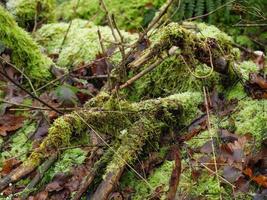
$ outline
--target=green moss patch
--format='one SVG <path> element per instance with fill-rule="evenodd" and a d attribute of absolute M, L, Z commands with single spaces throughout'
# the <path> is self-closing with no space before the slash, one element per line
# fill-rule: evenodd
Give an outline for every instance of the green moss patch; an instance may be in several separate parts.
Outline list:
<path fill-rule="evenodd" d="M 70 68 L 73 66 L 76 66 L 83 63 L 89 63 L 95 59 L 97 54 L 101 52 L 101 48 L 98 36 L 97 31 L 100 30 L 103 41 L 104 46 L 107 48 L 111 47 L 114 40 L 110 27 L 98 27 L 89 21 L 77 19 L 72 21 L 71 29 L 67 32 L 69 25 L 68 23 L 57 23 L 44 25 L 35 35 L 36 41 L 40 44 L 46 49 L 48 54 L 60 54 L 57 62 L 58 66 Z M 131 34 L 124 31 L 121 31 L 126 43 L 132 43 L 137 36 Z M 112 60 L 116 63 L 120 62 L 121 57 L 120 53 L 117 48 L 112 56 Z M 64 38 L 67 34 L 64 44 L 63 43 Z"/>

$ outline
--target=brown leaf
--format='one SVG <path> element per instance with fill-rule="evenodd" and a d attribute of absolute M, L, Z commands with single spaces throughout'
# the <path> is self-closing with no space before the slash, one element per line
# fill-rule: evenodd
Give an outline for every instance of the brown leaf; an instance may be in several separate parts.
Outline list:
<path fill-rule="evenodd" d="M 48 192 L 47 191 L 43 191 L 39 193 L 34 197 L 33 196 L 32 200 L 48 200 Z"/>
<path fill-rule="evenodd" d="M 253 174 L 253 170 L 251 168 L 247 168 L 243 170 L 243 173 L 249 177 L 250 177 L 250 179 L 257 183 L 259 185 L 265 187 L 263 188 L 267 188 L 267 176 L 263 175 L 259 175 L 255 176 Z"/>
<path fill-rule="evenodd" d="M 17 165 L 21 163 L 20 161 L 15 158 L 10 158 L 12 159 L 5 160 L 3 163 L 1 174 L 2 175 L 6 175 L 12 171 Z"/>
<path fill-rule="evenodd" d="M 250 83 L 255 84 L 256 84 L 262 89 L 267 89 L 267 79 L 265 78 L 260 74 L 254 73 L 250 73 L 249 78 Z"/>
<path fill-rule="evenodd" d="M 23 116 L 18 116 L 10 114 L 5 114 L 4 116 L 0 116 L 0 135 L 3 136 L 7 136 L 8 132 L 14 131 L 22 127 L 25 119 Z"/>
<path fill-rule="evenodd" d="M 212 143 L 215 141 L 210 140 L 208 141 L 200 148 L 200 152 L 203 153 L 209 154 L 213 152 L 212 145 Z"/>

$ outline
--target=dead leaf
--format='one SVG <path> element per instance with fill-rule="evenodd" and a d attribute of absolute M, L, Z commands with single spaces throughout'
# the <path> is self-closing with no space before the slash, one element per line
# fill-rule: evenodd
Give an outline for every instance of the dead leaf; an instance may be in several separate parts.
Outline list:
<path fill-rule="evenodd" d="M 0 116 L 0 135 L 3 136 L 7 136 L 8 133 L 14 131 L 15 131 L 23 126 L 23 123 L 25 119 L 23 116 L 18 116 L 11 114 L 5 114 L 4 116 Z"/>
<path fill-rule="evenodd" d="M 8 159 L 3 162 L 2 171 L 1 170 L 1 175 L 6 175 L 12 171 L 16 166 L 22 162 L 20 161 L 15 158 L 10 158 L 12 159 Z"/>

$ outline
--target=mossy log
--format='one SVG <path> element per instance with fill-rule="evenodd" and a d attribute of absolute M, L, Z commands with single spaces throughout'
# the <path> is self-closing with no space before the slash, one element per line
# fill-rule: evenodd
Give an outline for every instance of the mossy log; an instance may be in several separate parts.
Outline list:
<path fill-rule="evenodd" d="M 1 6 L 0 7 L 0 42 L 7 48 L 12 50 L 11 60 L 14 65 L 21 70 L 32 79 L 36 81 L 42 82 L 51 79 L 51 74 L 49 70 L 53 63 L 48 57 L 42 54 L 40 48 L 36 42 L 35 43 L 28 33 L 18 26 L 13 17 L 10 13 Z"/>
<path fill-rule="evenodd" d="M 174 95 L 164 98 L 149 100 L 131 104 L 126 101 L 119 101 L 111 97 L 106 103 L 102 103 L 103 98 L 93 99 L 88 105 L 92 106 L 102 104 L 102 107 L 95 107 L 88 110 L 76 112 L 58 118 L 50 129 L 48 135 L 41 144 L 39 148 L 35 149 L 22 165 L 16 169 L 9 175 L 0 180 L 0 190 L 3 190 L 9 183 L 18 181 L 23 177 L 28 174 L 41 164 L 44 160 L 59 148 L 69 146 L 73 137 L 79 137 L 80 133 L 89 128 L 95 132 L 100 138 L 105 135 L 111 136 L 113 142 L 108 145 L 116 151 L 107 165 L 103 184 L 112 179 L 113 181 L 118 180 L 127 163 L 131 165 L 141 151 L 146 142 L 152 140 L 157 142 L 162 133 L 167 133 L 175 128 L 180 127 L 188 123 L 199 114 L 198 106 L 202 101 L 202 96 L 198 93 L 186 93 Z M 105 196 L 111 192 L 113 186 L 106 191 Z M 103 95 L 106 99 L 108 95 Z"/>

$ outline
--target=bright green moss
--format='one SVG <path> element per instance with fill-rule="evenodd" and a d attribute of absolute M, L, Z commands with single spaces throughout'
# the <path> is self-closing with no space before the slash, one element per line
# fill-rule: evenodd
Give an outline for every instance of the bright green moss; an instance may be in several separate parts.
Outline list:
<path fill-rule="evenodd" d="M 55 54 L 60 53 L 59 57 L 57 62 L 59 66 L 69 68 L 73 66 L 76 66 L 82 63 L 89 63 L 95 59 L 97 54 L 101 52 L 101 48 L 97 32 L 99 28 L 103 39 L 103 43 L 106 48 L 110 47 L 114 41 L 111 31 L 110 27 L 98 27 L 94 25 L 90 22 L 83 20 L 77 19 L 72 21 L 72 24 L 65 41 L 62 47 L 62 43 L 67 31 L 69 24 L 67 23 L 62 23 L 48 24 L 43 26 L 35 35 L 37 42 L 47 49 L 48 54 Z M 121 31 L 126 43 L 131 43 L 137 37 L 124 31 Z M 121 55 L 116 48 L 116 53 L 112 56 L 111 60 L 117 64 L 121 59 Z M 60 51 L 61 47 L 63 49 Z"/>
<path fill-rule="evenodd" d="M 49 70 L 53 62 L 47 57 L 43 55 L 40 50 L 38 45 L 33 41 L 29 34 L 19 27 L 18 26 L 11 15 L 0 5 L 0 41 L 8 48 L 12 49 L 12 55 L 11 57 L 12 63 L 25 72 L 31 79 L 35 80 L 44 81 L 52 77 L 50 73 Z"/>
<path fill-rule="evenodd" d="M 154 191 L 157 187 L 162 186 L 163 186 L 163 195 L 161 199 L 166 199 L 166 192 L 168 191 L 169 181 L 173 167 L 174 163 L 171 161 L 165 161 L 160 167 L 155 169 L 155 170 L 147 179 L 147 180 L 154 190 L 151 190 L 149 186 L 142 180 L 141 180 L 131 171 L 126 172 L 121 181 L 120 182 L 120 186 L 123 188 L 129 187 L 134 189 L 134 193 L 132 197 L 133 200 L 139 200 L 148 199 L 149 197 Z"/>
<path fill-rule="evenodd" d="M 114 14 L 117 23 L 119 28 L 129 30 L 136 29 L 140 29 L 144 26 L 148 25 L 148 24 L 152 19 L 154 17 L 155 13 L 159 8 L 165 1 L 163 0 L 157 0 L 153 1 L 147 0 L 129 1 L 126 3 L 122 0 L 105 0 L 106 5 L 110 13 Z M 97 24 L 102 24 L 100 25 L 106 24 L 106 17 L 104 11 L 100 8 L 98 0 L 81 0 L 77 9 L 74 13 L 74 8 L 77 4 L 77 0 L 71 0 L 65 2 L 60 5 L 57 11 L 58 18 L 66 20 L 69 20 L 77 17 L 80 18 L 94 21 Z"/>
<path fill-rule="evenodd" d="M 208 78 L 202 79 L 195 77 L 190 71 L 199 76 L 204 76 L 210 73 L 211 69 L 205 65 L 197 65 L 197 67 L 189 69 L 189 67 L 185 65 L 177 58 L 175 56 L 168 58 L 153 71 L 146 76 L 140 79 L 135 83 L 135 87 L 132 93 L 130 91 L 130 99 L 133 100 L 144 98 L 149 98 L 162 97 L 177 93 L 188 92 L 199 92 L 203 91 L 203 86 L 209 87 L 220 84 L 220 80 L 219 75 L 217 72 L 212 73 Z"/>
<path fill-rule="evenodd" d="M 249 73 L 254 73 L 259 71 L 259 67 L 252 61 L 244 61 L 238 65 L 237 66 L 237 70 L 241 73 L 242 77 L 244 80 L 248 80 L 249 78 Z"/>
<path fill-rule="evenodd" d="M 86 152 L 79 148 L 73 148 L 75 149 L 70 149 L 66 150 L 60 155 L 58 160 L 52 168 L 51 167 L 47 173 L 45 173 L 44 181 L 46 182 L 46 183 L 52 180 L 55 175 L 59 173 L 69 173 L 72 167 L 82 164 L 86 158 Z"/>
<path fill-rule="evenodd" d="M 40 22 L 45 23 L 53 21 L 55 18 L 54 12 L 55 8 L 55 0 L 9 0 L 7 3 L 7 9 L 15 16 L 16 20 L 20 26 L 28 29 L 32 29 L 34 27 L 35 21 L 35 19 L 37 23 Z"/>
<path fill-rule="evenodd" d="M 214 38 L 219 41 L 224 42 L 232 43 L 233 41 L 233 39 L 228 35 L 215 26 L 211 25 L 208 25 L 204 23 L 197 23 L 196 25 L 199 32 L 197 33 L 198 37 L 202 37 L 206 38 L 211 37 L 209 38 Z"/>
<path fill-rule="evenodd" d="M 229 36 L 219 30 L 218 28 L 201 23 L 187 23 L 181 26 L 180 24 L 172 23 L 158 31 L 154 39 L 150 49 L 144 52 L 143 56 L 147 55 L 153 57 L 151 63 L 153 63 L 158 57 L 153 55 L 166 55 L 166 51 L 168 51 L 170 47 L 177 46 L 181 48 L 177 51 L 178 56 L 172 56 L 166 59 L 155 69 L 147 75 L 136 81 L 133 88 L 125 92 L 128 93 L 131 100 L 135 100 L 145 98 L 151 98 L 189 91 L 194 92 L 202 92 L 204 86 L 208 88 L 215 88 L 220 91 L 223 91 L 224 87 L 230 78 L 219 74 L 215 70 L 203 63 L 202 56 L 196 56 L 201 51 L 208 52 L 207 45 L 207 40 L 212 38 L 216 39 L 217 47 L 212 49 L 211 54 L 215 63 L 216 58 L 225 60 L 228 70 L 233 63 L 234 59 L 238 57 L 237 51 L 231 45 L 233 40 Z M 187 59 L 187 63 L 186 65 L 179 55 L 184 55 Z M 142 69 L 147 67 L 151 64 L 147 63 Z M 196 49 L 202 49 L 197 52 Z"/>
<path fill-rule="evenodd" d="M 46 151 L 50 149 L 50 150 L 55 149 L 55 150 L 60 147 L 64 147 L 69 145 L 72 134 L 72 129 L 73 131 L 72 125 L 74 126 L 74 124 L 72 124 L 67 119 L 66 117 L 61 117 L 57 119 L 56 119 L 52 126 L 49 129 L 49 133 L 48 137 L 45 138 L 40 147 L 41 150 L 46 150 Z"/>
<path fill-rule="evenodd" d="M 29 135 L 33 133 L 35 131 L 36 125 L 32 123 L 26 122 L 25 121 L 23 128 L 19 129 L 12 137 L 10 144 L 10 149 L 1 153 L 0 160 L 0 165 L 2 165 L 2 162 L 7 159 L 14 157 L 23 161 L 27 158 L 27 153 L 31 150 L 32 146 L 31 140 L 28 139 Z"/>
<path fill-rule="evenodd" d="M 233 117 L 236 129 L 236 133 L 241 134 L 251 133 L 258 143 L 266 136 L 267 126 L 267 101 L 265 100 L 254 100 L 247 98 L 247 99 L 240 101 L 237 108 L 238 112 L 235 113 L 231 116 Z"/>
<path fill-rule="evenodd" d="M 241 83 L 237 83 L 226 91 L 225 96 L 228 100 L 237 99 L 241 99 L 245 97 L 246 97 L 247 94 L 246 93 L 244 87 Z"/>

